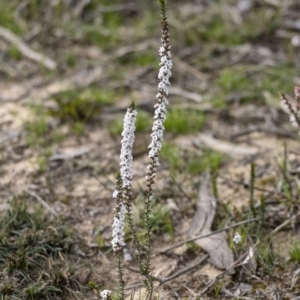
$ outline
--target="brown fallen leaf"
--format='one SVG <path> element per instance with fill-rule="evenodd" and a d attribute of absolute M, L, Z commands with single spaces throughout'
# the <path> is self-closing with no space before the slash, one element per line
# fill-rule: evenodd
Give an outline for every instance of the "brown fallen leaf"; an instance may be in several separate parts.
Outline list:
<path fill-rule="evenodd" d="M 217 202 L 215 198 L 209 193 L 208 189 L 210 177 L 209 173 L 205 172 L 202 176 L 201 184 L 199 194 L 199 200 L 197 204 L 197 209 L 195 213 L 190 227 L 187 234 L 191 237 L 202 234 L 203 235 L 211 233 L 211 227 L 215 216 L 216 204 Z M 225 232 L 221 232 L 208 237 L 200 239 L 195 241 L 202 249 L 210 255 L 210 262 L 217 268 L 222 269 L 226 269 L 232 265 L 234 261 L 232 250 L 229 247 L 227 240 L 227 236 Z"/>

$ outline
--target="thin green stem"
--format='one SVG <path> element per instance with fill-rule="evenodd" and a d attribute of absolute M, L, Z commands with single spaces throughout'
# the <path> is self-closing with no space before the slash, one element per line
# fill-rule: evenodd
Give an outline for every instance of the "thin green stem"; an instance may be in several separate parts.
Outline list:
<path fill-rule="evenodd" d="M 256 218 L 256 213 L 254 205 L 254 194 L 255 176 L 255 165 L 252 161 L 251 165 L 250 176 L 250 207 L 253 217 Z"/>
<path fill-rule="evenodd" d="M 146 256 L 144 270 L 144 275 L 147 276 L 148 285 L 147 289 L 150 295 L 151 294 L 152 294 L 153 287 L 153 283 L 152 279 L 150 275 L 150 265 L 151 245 L 151 227 L 150 223 L 151 203 L 151 195 L 152 197 L 151 190 L 151 184 L 147 192 L 147 197 L 145 203 L 145 215 L 146 235 Z M 151 297 L 148 298 L 151 299 Z"/>
<path fill-rule="evenodd" d="M 125 282 L 123 278 L 123 265 L 122 256 L 122 252 L 120 249 L 118 252 L 117 250 L 118 262 L 118 274 L 120 289 L 119 299 L 122 300 L 126 299 L 125 298 Z"/>
<path fill-rule="evenodd" d="M 144 272 L 144 267 L 143 263 L 141 259 L 141 247 L 140 243 L 138 239 L 137 233 L 133 223 L 132 210 L 131 203 L 127 200 L 126 202 L 125 200 L 126 213 L 127 221 L 130 229 L 130 233 L 132 237 L 134 244 L 135 247 L 137 251 L 137 257 L 139 268 L 142 275 Z"/>

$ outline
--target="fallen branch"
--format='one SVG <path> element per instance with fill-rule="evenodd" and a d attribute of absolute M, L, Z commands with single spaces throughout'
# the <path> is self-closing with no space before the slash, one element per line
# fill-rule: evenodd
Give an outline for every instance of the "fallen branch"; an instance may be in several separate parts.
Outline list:
<path fill-rule="evenodd" d="M 175 95 L 180 96 L 187 99 L 192 100 L 199 103 L 203 100 L 202 99 L 201 95 L 184 90 L 178 87 L 171 87 L 169 92 L 171 95 Z"/>
<path fill-rule="evenodd" d="M 252 128 L 251 128 L 243 130 L 237 133 L 231 135 L 230 138 L 231 141 L 234 141 L 240 137 L 245 136 L 243 135 L 248 135 L 255 132 L 263 132 L 289 138 L 293 138 L 294 139 L 298 138 L 298 135 L 282 130 L 281 130 L 278 128 L 257 127 L 256 127 Z"/>
<path fill-rule="evenodd" d="M 198 262 L 190 266 L 188 266 L 170 276 L 162 278 L 154 277 L 156 276 L 151 276 L 153 280 L 158 281 L 161 285 L 178 277 L 185 274 L 201 265 L 201 264 L 209 258 L 209 254 L 205 254 Z M 135 273 L 139 273 L 139 270 L 136 270 L 128 266 L 125 268 Z M 135 287 L 137 286 L 135 285 L 134 285 Z"/>
<path fill-rule="evenodd" d="M 152 276 L 153 279 L 157 281 L 161 284 L 163 284 L 182 275 L 196 268 L 202 264 L 203 262 L 209 258 L 209 255 L 207 254 L 205 254 L 197 263 L 187 267 L 181 270 L 170 276 L 163 278 L 162 279 L 158 278 Z"/>
<path fill-rule="evenodd" d="M 230 226 L 225 227 L 222 229 L 212 232 L 208 234 L 197 236 L 177 243 L 168 248 L 158 252 L 158 253 L 163 254 L 164 254 L 172 250 L 185 244 L 186 243 L 191 242 L 204 238 L 214 235 L 221 232 L 226 231 L 233 228 L 240 226 L 247 223 L 258 221 L 258 218 L 255 218 L 251 219 L 239 222 Z"/>
<path fill-rule="evenodd" d="M 201 81 L 210 79 L 211 75 L 206 74 L 199 71 L 199 70 L 183 61 L 179 57 L 172 55 L 173 60 L 175 64 L 178 68 L 178 70 L 186 72 L 190 74 L 196 78 Z"/>
<path fill-rule="evenodd" d="M 292 216 L 288 219 L 278 226 L 269 234 L 270 236 L 276 233 L 281 229 L 285 227 L 287 225 L 293 220 L 300 216 L 300 212 L 298 212 L 298 213 Z"/>
<path fill-rule="evenodd" d="M 9 30 L 1 26 L 0 27 L 0 37 L 1 37 L 12 44 L 17 47 L 21 54 L 30 59 L 43 65 L 47 68 L 51 70 L 54 70 L 57 66 L 56 62 L 54 61 L 50 58 L 40 53 L 33 50 L 15 34 Z"/>
<path fill-rule="evenodd" d="M 86 154 L 90 151 L 90 149 L 86 147 L 78 149 L 72 149 L 70 150 L 66 153 L 59 153 L 55 154 L 50 157 L 49 156 L 49 161 L 66 160 L 76 158 Z"/>
<path fill-rule="evenodd" d="M 57 217 L 57 214 L 54 209 L 49 206 L 39 195 L 32 191 L 27 190 L 27 193 L 36 199 L 40 204 L 46 208 L 46 210 L 47 210 L 55 216 Z"/>

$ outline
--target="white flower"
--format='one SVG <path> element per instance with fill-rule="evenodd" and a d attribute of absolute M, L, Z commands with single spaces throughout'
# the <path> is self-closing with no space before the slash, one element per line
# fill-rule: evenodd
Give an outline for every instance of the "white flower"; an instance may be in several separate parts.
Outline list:
<path fill-rule="evenodd" d="M 117 198 L 119 193 L 116 189 L 113 193 L 112 197 L 115 198 Z"/>
<path fill-rule="evenodd" d="M 120 203 L 118 207 L 119 209 L 118 208 L 119 211 L 115 214 L 112 227 L 113 229 L 112 234 L 113 240 L 111 241 L 113 250 L 115 251 L 119 251 L 126 245 L 123 238 L 125 234 L 124 232 L 125 226 L 125 214 L 126 210 L 124 204 Z"/>
<path fill-rule="evenodd" d="M 168 99 L 167 101 L 167 97 L 166 99 L 164 96 L 163 101 L 167 106 L 169 104 Z"/>
<path fill-rule="evenodd" d="M 107 300 L 111 298 L 109 297 L 112 292 L 113 291 L 107 290 L 102 291 L 100 292 L 100 296 L 102 300 Z"/>
<path fill-rule="evenodd" d="M 165 87 L 166 85 L 162 82 L 161 81 L 158 85 L 158 88 L 162 88 L 161 89 Z"/>
<path fill-rule="evenodd" d="M 128 108 L 125 117 L 124 116 L 123 130 L 122 134 L 123 138 L 121 142 L 122 147 L 121 148 L 120 161 L 121 159 L 120 166 L 120 170 L 121 176 L 123 183 L 123 187 L 132 185 L 132 161 L 133 163 L 132 150 L 135 136 L 134 134 L 135 128 L 135 124 L 137 112 L 136 109 Z"/>
<path fill-rule="evenodd" d="M 242 240 L 242 239 L 241 235 L 237 232 L 236 232 L 233 238 L 233 242 L 236 244 L 239 244 Z"/>
<path fill-rule="evenodd" d="M 165 65 L 169 68 L 172 68 L 173 65 L 171 60 L 167 60 Z"/>
<path fill-rule="evenodd" d="M 172 64 L 170 60 L 170 55 L 165 55 L 165 48 L 161 47 L 159 50 L 159 54 L 161 55 L 161 66 L 158 77 L 160 80 L 158 87 L 159 92 L 156 96 L 158 103 L 155 104 L 154 121 L 152 129 L 152 133 L 151 136 L 152 140 L 148 148 L 150 148 L 148 157 L 154 159 L 155 157 L 155 166 L 159 166 L 158 156 L 158 152 L 162 149 L 161 142 L 163 139 L 163 135 L 164 129 L 163 123 L 166 119 L 166 115 L 167 111 L 166 106 L 168 102 L 165 96 L 168 95 L 168 90 L 167 86 L 170 85 L 169 79 L 171 75 L 171 70 Z"/>
<path fill-rule="evenodd" d="M 161 46 L 158 51 L 160 56 L 165 55 L 163 54 L 167 51 L 166 50 L 163 46 Z"/>

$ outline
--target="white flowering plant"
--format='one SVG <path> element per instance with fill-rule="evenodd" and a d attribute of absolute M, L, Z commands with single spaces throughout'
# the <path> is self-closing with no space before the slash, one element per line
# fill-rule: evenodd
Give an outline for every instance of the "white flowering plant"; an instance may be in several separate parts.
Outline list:
<path fill-rule="evenodd" d="M 163 125 L 166 119 L 168 101 L 167 99 L 170 82 L 172 64 L 171 53 L 171 47 L 169 37 L 169 31 L 166 14 L 166 0 L 159 0 L 161 11 L 161 28 L 162 32 L 161 39 L 161 45 L 158 51 L 160 58 L 160 67 L 158 75 L 158 92 L 156 96 L 156 103 L 154 106 L 154 119 L 153 123 L 148 157 L 150 161 L 146 169 L 146 183 L 144 211 L 144 218 L 146 229 L 146 253 L 143 257 L 141 254 L 141 244 L 139 240 L 133 223 L 132 210 L 132 183 L 133 177 L 132 166 L 133 160 L 132 151 L 135 135 L 135 125 L 137 112 L 134 103 L 128 108 L 124 119 L 121 145 L 120 164 L 120 172 L 117 177 L 117 181 L 116 188 L 112 195 L 116 202 L 112 228 L 112 247 L 118 258 L 118 273 L 120 289 L 118 299 L 125 300 L 125 282 L 123 278 L 123 271 L 122 254 L 125 243 L 124 239 L 125 231 L 125 219 L 127 221 L 136 250 L 140 274 L 144 276 L 144 283 L 148 293 L 148 299 L 152 299 L 153 287 L 153 279 L 151 275 L 151 266 L 150 262 L 151 246 L 151 227 L 150 223 L 151 203 L 153 196 L 153 187 L 155 180 L 157 169 L 159 165 L 159 154 L 162 148 L 163 135 L 165 129 Z M 101 299 L 109 299 L 110 295 L 110 291 L 105 290 L 100 293 Z"/>
<path fill-rule="evenodd" d="M 113 292 L 109 290 L 104 290 L 100 292 L 100 299 L 103 300 L 111 300 L 110 294 Z"/>
<path fill-rule="evenodd" d="M 241 243 L 242 239 L 241 235 L 237 232 L 235 232 L 233 239 L 232 239 L 235 244 L 237 244 Z"/>

